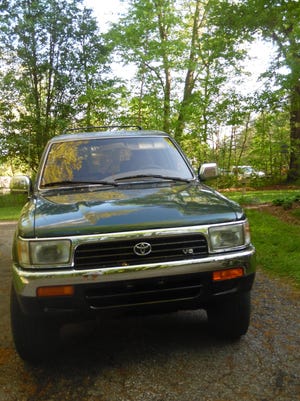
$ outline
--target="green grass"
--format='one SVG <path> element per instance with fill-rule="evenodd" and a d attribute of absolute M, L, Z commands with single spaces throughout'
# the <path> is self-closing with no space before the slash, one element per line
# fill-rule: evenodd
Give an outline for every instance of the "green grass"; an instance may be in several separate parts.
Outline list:
<path fill-rule="evenodd" d="M 247 214 L 250 224 L 252 242 L 256 248 L 257 266 L 263 269 L 274 275 L 289 279 L 298 286 L 300 286 L 300 230 L 299 226 L 288 224 L 273 216 L 261 211 L 253 210 L 247 210 Z"/>
<path fill-rule="evenodd" d="M 21 207 L 17 207 L 11 206 L 13 207 L 7 207 L 4 209 L 3 210 L 0 206 L 0 219 L 1 221 L 10 220 L 16 220 L 19 218 L 21 210 Z"/>
<path fill-rule="evenodd" d="M 27 196 L 23 195 L 19 195 L 3 194 L 5 195 L 0 195 L 0 220 L 15 220 L 19 217 L 21 210 L 27 199 Z"/>
<path fill-rule="evenodd" d="M 296 209 L 296 210 L 291 211 L 291 214 L 296 218 L 300 220 L 300 209 Z"/>
<path fill-rule="evenodd" d="M 295 201 L 300 199 L 300 189 L 288 189 L 284 190 L 271 190 L 249 191 L 237 191 L 233 192 L 225 191 L 221 191 L 225 196 L 243 205 L 252 205 L 266 203 L 270 203 L 278 201 L 286 202 L 290 200 Z"/>
<path fill-rule="evenodd" d="M 284 222 L 278 218 L 260 210 L 247 209 L 246 213 L 250 222 L 252 241 L 256 248 L 256 254 L 258 266 L 271 274 L 289 279 L 298 286 L 300 286 L 300 227 Z M 229 198 L 243 205 L 258 205 L 264 203 L 268 203 L 280 205 L 285 209 L 295 202 L 299 203 L 300 195 L 300 189 L 294 190 L 275 190 L 222 192 Z M 295 218 L 300 219 L 300 209 L 290 210 Z"/>

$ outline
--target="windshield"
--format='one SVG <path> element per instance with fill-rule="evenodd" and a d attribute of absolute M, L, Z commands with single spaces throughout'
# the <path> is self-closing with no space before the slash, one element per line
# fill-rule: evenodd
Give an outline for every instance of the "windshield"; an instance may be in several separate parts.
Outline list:
<path fill-rule="evenodd" d="M 177 177 L 180 179 L 189 180 L 193 179 L 192 172 L 178 150 L 170 139 L 165 137 L 129 137 L 119 138 L 113 138 L 93 139 L 68 141 L 52 144 L 47 155 L 40 182 L 40 188 L 58 185 L 70 185 L 73 183 L 83 184 L 94 183 L 100 183 L 105 180 L 112 182 L 116 179 L 138 175 L 151 176 Z"/>

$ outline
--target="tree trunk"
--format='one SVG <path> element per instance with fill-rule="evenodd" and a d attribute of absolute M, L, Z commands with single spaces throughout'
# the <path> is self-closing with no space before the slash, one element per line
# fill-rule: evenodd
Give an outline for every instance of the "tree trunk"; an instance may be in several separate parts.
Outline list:
<path fill-rule="evenodd" d="M 162 56 L 163 60 L 164 78 L 164 94 L 163 117 L 163 131 L 169 132 L 170 128 L 171 100 L 171 71 L 169 57 L 168 53 L 165 48 L 165 46 L 168 42 L 168 26 L 166 25 L 164 13 L 162 5 L 160 2 L 154 2 L 158 19 L 158 25 L 161 44 L 163 51 Z"/>
<path fill-rule="evenodd" d="M 163 111 L 164 109 L 163 125 L 163 129 L 164 131 L 169 133 L 170 129 L 170 119 L 171 109 L 170 105 L 171 91 L 171 75 L 170 70 L 169 68 L 165 68 L 165 83 L 164 102 L 164 106 Z"/>
<path fill-rule="evenodd" d="M 193 91 L 195 83 L 195 77 L 194 77 L 196 65 L 196 44 L 199 38 L 199 24 L 200 6 L 199 1 L 197 1 L 193 19 L 193 28 L 191 42 L 190 46 L 189 65 L 186 75 L 185 82 L 183 98 L 180 106 L 175 133 L 175 138 L 179 141 L 182 135 L 184 128 L 186 117 L 186 108 L 188 107 Z"/>
<path fill-rule="evenodd" d="M 293 92 L 291 96 L 290 127 L 290 147 L 291 145 L 290 158 L 289 169 L 287 178 L 287 182 L 291 183 L 300 180 L 300 84 L 295 86 L 295 87 Z"/>

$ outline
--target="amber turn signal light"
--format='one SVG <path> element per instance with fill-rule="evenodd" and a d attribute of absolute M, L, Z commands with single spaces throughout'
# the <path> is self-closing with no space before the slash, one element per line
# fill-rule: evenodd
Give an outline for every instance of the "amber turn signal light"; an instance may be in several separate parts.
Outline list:
<path fill-rule="evenodd" d="M 214 271 L 213 274 L 213 281 L 219 281 L 232 279 L 242 277 L 244 274 L 244 269 L 241 267 L 237 268 L 234 268 L 217 271 Z"/>
<path fill-rule="evenodd" d="M 37 296 L 40 297 L 48 297 L 67 296 L 72 296 L 74 293 L 74 286 L 73 286 L 67 285 L 69 286 L 57 286 L 39 287 L 37 290 Z"/>

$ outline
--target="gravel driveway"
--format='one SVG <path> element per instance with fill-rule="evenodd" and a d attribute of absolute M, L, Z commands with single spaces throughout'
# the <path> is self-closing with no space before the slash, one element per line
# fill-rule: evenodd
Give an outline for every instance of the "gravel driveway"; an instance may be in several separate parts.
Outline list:
<path fill-rule="evenodd" d="M 300 360 L 299 356 L 300 342 L 300 292 L 281 281 L 268 278 L 264 273 L 258 272 L 253 292 L 253 310 L 252 321 L 248 334 L 236 343 L 217 341 L 209 336 L 205 314 L 201 312 L 176 313 L 164 316 L 138 317 L 101 321 L 97 326 L 90 324 L 64 327 L 63 334 L 64 349 L 55 361 L 48 365 L 34 367 L 24 364 L 14 351 L 9 323 L 10 249 L 14 225 L 1 223 L 0 229 L 0 401 L 72 401 L 256 401 L 300 401 Z"/>

